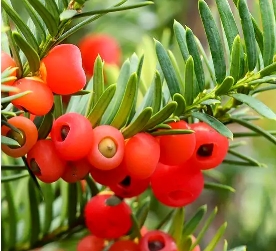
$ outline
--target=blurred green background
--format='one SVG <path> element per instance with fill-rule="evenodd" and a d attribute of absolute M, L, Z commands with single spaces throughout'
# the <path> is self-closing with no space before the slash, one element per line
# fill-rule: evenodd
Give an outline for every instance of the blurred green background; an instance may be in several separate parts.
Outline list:
<path fill-rule="evenodd" d="M 232 186 L 236 189 L 236 193 L 205 191 L 199 199 L 194 204 L 187 207 L 187 219 L 200 205 L 207 204 L 210 211 L 218 205 L 218 215 L 200 246 L 205 246 L 223 222 L 227 220 L 228 224 L 225 236 L 229 244 L 229 248 L 247 244 L 249 251 L 276 251 L 276 231 L 275 227 L 276 217 L 276 146 L 264 139 L 255 137 L 256 138 L 239 138 L 238 140 L 246 141 L 246 145 L 239 148 L 242 153 L 252 157 L 267 165 L 267 168 L 248 167 L 223 165 L 216 169 L 223 175 L 226 184 Z M 197 8 L 197 1 L 187 0 L 155 0 L 152 6 L 116 13 L 110 13 L 82 29 L 65 42 L 77 44 L 82 37 L 90 33 L 107 33 L 113 36 L 119 41 L 123 51 L 124 59 L 130 56 L 134 51 L 138 54 L 145 53 L 145 63 L 143 71 L 143 78 L 146 83 L 151 80 L 154 73 L 153 69 L 155 65 L 152 48 L 153 44 L 152 37 L 170 45 L 170 33 L 174 19 L 181 23 L 190 27 L 198 38 L 206 45 L 206 37 L 199 16 Z M 114 0 L 90 0 L 85 5 L 85 10 L 101 9 L 114 5 Z M 79 236 L 50 245 L 44 250 L 53 250 L 54 246 L 66 250 L 74 250 Z M 271 91 L 260 94 L 259 98 L 276 112 L 275 91 Z M 149 228 L 158 216 L 165 214 L 167 209 L 156 204 L 156 214 L 152 213 L 147 223 Z M 276 122 L 264 119 L 253 122 L 268 130 L 276 130 Z M 259 20 L 259 14 L 256 1 L 250 0 L 249 4 L 254 16 Z M 26 15 L 20 6 L 20 0 L 11 0 L 15 7 L 22 16 Z M 207 1 L 215 16 L 217 15 L 214 0 Z M 232 131 L 247 131 L 239 126 L 231 126 Z M 221 251 L 223 242 L 215 250 Z M 143 2 L 133 0 L 129 3 Z"/>

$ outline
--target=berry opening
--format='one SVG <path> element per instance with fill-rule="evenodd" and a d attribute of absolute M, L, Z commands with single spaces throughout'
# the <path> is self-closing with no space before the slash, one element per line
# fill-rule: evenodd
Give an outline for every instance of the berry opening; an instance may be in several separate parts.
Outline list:
<path fill-rule="evenodd" d="M 131 184 L 131 177 L 130 176 L 126 176 L 119 184 L 123 187 L 129 187 Z"/>
<path fill-rule="evenodd" d="M 10 130 L 8 131 L 6 136 L 18 142 L 19 146 L 8 146 L 12 149 L 17 149 L 22 147 L 26 143 L 26 139 L 24 131 L 23 131 L 19 129 L 18 129 L 21 133 L 20 135 L 20 133 L 13 130 Z"/>
<path fill-rule="evenodd" d="M 201 157 L 208 157 L 212 156 L 214 145 L 215 144 L 204 144 L 200 146 L 197 151 L 197 155 Z"/>
<path fill-rule="evenodd" d="M 100 152 L 103 156 L 107 158 L 111 158 L 116 154 L 117 150 L 117 146 L 114 141 L 110 138 L 103 138 L 99 143 L 98 148 Z"/>
<path fill-rule="evenodd" d="M 66 125 L 63 125 L 61 128 L 61 135 L 60 133 L 62 141 L 64 141 L 66 138 L 70 130 L 70 127 Z"/>
<path fill-rule="evenodd" d="M 148 247 L 150 251 L 157 251 L 162 250 L 165 246 L 165 245 L 162 241 L 156 240 L 152 240 L 154 241 L 149 241 L 148 243 Z"/>
<path fill-rule="evenodd" d="M 41 171 L 39 166 L 33 157 L 30 161 L 30 168 L 32 172 L 36 175 L 41 175 Z"/>

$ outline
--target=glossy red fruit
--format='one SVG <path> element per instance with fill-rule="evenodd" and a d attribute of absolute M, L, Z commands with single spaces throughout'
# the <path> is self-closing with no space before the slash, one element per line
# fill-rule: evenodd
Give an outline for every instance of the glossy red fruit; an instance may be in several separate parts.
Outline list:
<path fill-rule="evenodd" d="M 204 185 L 204 180 L 202 172 L 197 168 L 187 162 L 179 166 L 170 166 L 159 163 L 155 171 L 151 177 L 151 184 L 152 190 L 156 198 L 162 203 L 168 206 L 173 207 L 182 207 L 187 205 L 191 203 L 197 199 L 201 193 L 203 189 Z"/>
<path fill-rule="evenodd" d="M 79 91 L 85 86 L 86 82 L 86 78 L 85 73 L 82 67 L 82 60 L 80 51 L 78 47 L 72 44 L 62 44 L 54 47 L 41 61 L 41 65 L 40 69 L 41 75 L 49 87 L 53 92 L 57 94 L 66 95 L 74 93 Z"/>
<path fill-rule="evenodd" d="M 38 140 L 37 142 L 27 155 L 27 159 L 28 165 L 30 169 L 37 177 L 37 178 L 46 183 L 51 183 L 57 181 L 61 177 L 65 170 L 66 162 L 60 158 L 56 151 L 52 140 Z"/>
<path fill-rule="evenodd" d="M 64 159 L 73 161 L 81 159 L 85 157 L 89 152 L 92 146 L 94 141 L 93 130 L 91 125 L 88 119 L 82 115 L 77 113 L 68 113 L 61 116 L 54 121 L 51 132 L 51 136 L 57 152 L 60 157 Z"/>
<path fill-rule="evenodd" d="M 94 67 L 94 63 L 98 55 L 100 55 L 103 61 L 107 64 L 113 64 L 118 65 L 120 61 L 121 54 L 121 50 L 119 45 L 117 41 L 112 37 L 108 35 L 104 34 L 92 34 L 94 35 L 89 35 L 85 37 L 80 41 L 78 46 L 80 49 L 82 57 L 83 63 L 83 67 L 87 75 L 93 75 Z"/>
<path fill-rule="evenodd" d="M 131 210 L 129 206 L 123 201 L 115 206 L 110 206 L 106 204 L 107 199 L 111 197 L 111 195 L 105 194 L 100 195 L 98 194 L 91 199 L 86 205 L 85 210 L 85 222 L 87 227 L 91 232 L 94 235 L 100 238 L 105 238 L 109 239 L 118 238 L 124 235 L 126 235 L 131 228 L 132 224 L 131 215 Z"/>
<path fill-rule="evenodd" d="M 86 158 L 81 159 L 76 161 L 68 161 L 66 164 L 66 166 L 64 172 L 61 177 L 64 181 L 71 183 L 73 183 L 85 178 L 85 176 L 89 173 L 91 166 L 89 162 L 88 162 Z"/>
<path fill-rule="evenodd" d="M 128 140 L 125 146 L 124 162 L 125 166 L 131 177 L 139 179 L 145 179 L 150 177 L 156 168 L 158 162 L 160 157 L 160 149 L 158 141 L 154 137 L 147 133 L 139 133 L 134 136 Z"/>
<path fill-rule="evenodd" d="M 105 245 L 104 244 L 105 240 L 103 238 L 99 238 L 93 235 L 89 235 L 87 236 L 86 236 L 80 240 L 77 246 L 77 251 L 101 251 L 103 250 Z"/>
<path fill-rule="evenodd" d="M 110 190 L 111 190 L 118 196 L 122 198 L 131 198 L 139 195 L 145 191 L 148 187 L 150 182 L 150 178 L 144 179 L 138 179 L 133 177 L 129 174 L 126 174 L 124 178 L 119 182 L 116 183 L 109 186 Z"/>
<path fill-rule="evenodd" d="M 159 230 L 148 231 L 140 240 L 139 243 L 140 250 L 147 251 L 176 251 L 178 250 L 176 244 L 174 240 L 171 236 L 164 232 Z"/>
<path fill-rule="evenodd" d="M 32 92 L 20 98 L 13 100 L 12 103 L 14 105 L 18 108 L 22 110 L 27 111 L 35 115 L 44 115 L 48 113 L 51 109 L 53 105 L 54 100 L 52 91 L 49 88 L 40 78 L 34 77 L 26 77 L 16 81 L 13 86 L 17 87 L 20 91 L 15 93 L 16 92 L 10 92 L 9 95 L 13 95 L 27 91 L 31 91 Z"/>
<path fill-rule="evenodd" d="M 103 170 L 110 170 L 117 167 L 121 164 L 124 154 L 124 150 L 125 146 L 124 142 L 124 138 L 121 132 L 116 128 L 109 125 L 102 125 L 94 128 L 94 133 L 93 143 L 87 156 L 89 161 L 93 167 Z"/>
<path fill-rule="evenodd" d="M 1 51 L 1 73 L 3 73 L 7 68 L 12 67 L 10 68 L 16 67 L 16 64 L 12 57 L 7 53 L 3 51 Z M 16 80 L 12 80 L 7 82 L 3 83 L 6 85 L 12 85 L 15 81 Z M 17 71 L 13 71 L 15 72 L 12 72 L 11 76 L 16 76 Z"/>
<path fill-rule="evenodd" d="M 214 129 L 207 124 L 203 122 L 198 122 L 200 123 L 195 123 L 191 125 L 191 129 L 195 131 L 196 141 L 196 145 L 195 150 L 190 160 L 191 164 L 203 170 L 214 168 L 221 164 L 227 154 L 229 146 L 229 143 L 227 138 L 219 133 Z"/>
<path fill-rule="evenodd" d="M 102 185 L 107 186 L 113 185 L 123 180 L 126 175 L 126 171 L 124 165 L 122 165 L 120 164 L 119 166 L 113 169 L 109 170 L 102 170 L 91 166 L 90 171 L 90 173 L 93 179 L 98 183 Z"/>
<path fill-rule="evenodd" d="M 17 148 L 10 146 L 2 144 L 1 143 L 1 148 L 3 152 L 10 156 L 15 158 L 24 156 L 24 155 L 28 153 L 30 149 L 34 146 L 37 141 L 38 137 L 38 132 L 36 127 L 34 123 L 29 119 L 25 117 L 21 116 L 18 116 L 8 119 L 8 123 L 12 125 L 22 132 L 22 136 L 17 132 L 12 130 L 8 127 L 4 125 L 1 128 L 1 135 L 9 137 L 16 140 L 20 145 L 22 147 L 18 148 Z"/>
<path fill-rule="evenodd" d="M 134 242 L 131 240 L 119 240 L 117 241 L 113 244 L 112 245 L 109 249 L 108 251 L 140 251 L 138 244 Z"/>
<path fill-rule="evenodd" d="M 166 165 L 179 165 L 185 162 L 191 157 L 193 153 L 195 148 L 196 142 L 195 134 L 193 132 L 192 134 L 172 135 L 167 135 L 161 136 L 159 137 L 160 147 L 160 162 Z M 173 129 L 190 129 L 189 125 L 184 121 L 181 121 L 177 122 L 169 123 L 169 124 L 172 128 Z"/>

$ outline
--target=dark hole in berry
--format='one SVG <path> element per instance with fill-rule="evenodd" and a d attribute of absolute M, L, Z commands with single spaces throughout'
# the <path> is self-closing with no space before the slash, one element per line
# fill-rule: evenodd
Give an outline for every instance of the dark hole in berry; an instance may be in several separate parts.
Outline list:
<path fill-rule="evenodd" d="M 120 183 L 120 185 L 124 186 L 122 187 L 126 187 L 130 186 L 131 182 L 131 180 L 130 176 L 126 176 Z"/>
<path fill-rule="evenodd" d="M 41 175 L 41 171 L 38 164 L 37 163 L 33 157 L 30 161 L 30 168 L 32 172 L 36 175 Z"/>
<path fill-rule="evenodd" d="M 12 130 L 10 130 L 8 131 L 6 136 L 12 139 L 13 139 L 18 142 L 19 146 L 8 146 L 12 149 L 15 149 L 20 148 L 25 144 L 26 140 L 25 134 L 22 130 L 18 129 L 21 133 L 21 135 L 19 132 Z"/>
<path fill-rule="evenodd" d="M 70 130 L 70 127 L 66 125 L 65 125 L 61 127 L 61 139 L 64 141 L 66 138 Z"/>
<path fill-rule="evenodd" d="M 156 241 L 149 241 L 148 243 L 148 247 L 150 251 L 157 251 L 162 250 L 165 246 L 163 242 L 155 240 Z"/>
<path fill-rule="evenodd" d="M 197 155 L 201 156 L 202 157 L 208 157 L 212 156 L 214 145 L 212 144 L 205 144 L 201 145 L 197 151 Z"/>

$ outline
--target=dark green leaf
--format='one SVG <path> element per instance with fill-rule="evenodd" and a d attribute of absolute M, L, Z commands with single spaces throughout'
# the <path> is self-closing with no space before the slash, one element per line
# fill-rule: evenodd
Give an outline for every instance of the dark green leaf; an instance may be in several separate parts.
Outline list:
<path fill-rule="evenodd" d="M 34 24 L 36 28 L 37 38 L 41 40 L 39 41 L 45 41 L 46 39 L 46 33 L 42 24 L 39 18 L 39 17 L 33 9 L 27 0 L 24 0 L 23 3 Z"/>
<path fill-rule="evenodd" d="M 15 140 L 11 138 L 1 135 L 1 144 L 4 144 L 10 146 L 16 146 L 20 147 L 20 144 Z"/>
<path fill-rule="evenodd" d="M 268 76 L 269 75 L 274 72 L 276 72 L 276 62 L 275 62 L 270 65 L 266 67 L 259 72 L 260 73 L 260 77 Z"/>
<path fill-rule="evenodd" d="M 125 125 L 127 121 L 130 114 L 132 108 L 134 104 L 134 99 L 137 89 L 137 74 L 135 73 L 133 73 L 130 77 L 123 97 L 121 101 L 121 105 L 120 105 L 118 110 L 110 124 L 110 125 L 119 129 Z"/>
<path fill-rule="evenodd" d="M 91 123 L 93 127 L 97 125 L 98 124 L 111 101 L 115 93 L 116 89 L 116 84 L 112 84 L 114 85 L 110 85 L 104 92 L 95 105 L 90 113 L 87 117 L 88 119 Z"/>
<path fill-rule="evenodd" d="M 223 164 L 238 166 L 254 167 L 255 166 L 250 163 L 243 161 L 234 160 L 224 159 L 223 162 Z"/>
<path fill-rule="evenodd" d="M 276 145 L 276 138 L 267 131 L 266 131 L 260 127 L 244 120 L 235 117 L 231 117 L 232 122 L 238 123 L 239 124 L 257 133 L 257 134 L 261 135 L 270 141 L 274 144 Z"/>
<path fill-rule="evenodd" d="M 193 130 L 185 129 L 186 130 L 182 129 L 170 129 L 166 130 L 160 130 L 153 132 L 150 133 L 154 136 L 169 135 L 173 135 L 186 134 L 190 134 L 195 132 Z"/>
<path fill-rule="evenodd" d="M 150 129 L 163 122 L 172 115 L 172 114 L 176 108 L 177 107 L 177 103 L 175 101 L 171 101 L 173 102 L 170 102 L 158 112 L 153 116 L 151 118 L 146 125 L 147 126 L 143 129 L 146 130 Z"/>
<path fill-rule="evenodd" d="M 254 29 L 255 34 L 255 38 L 259 47 L 261 52 L 263 52 L 263 34 L 258 25 L 256 21 L 252 16 L 251 14 L 251 19 Z"/>
<path fill-rule="evenodd" d="M 8 229 L 6 229 L 4 230 L 9 232 L 8 233 L 7 244 L 9 248 L 13 248 L 15 243 L 16 243 L 17 229 L 17 222 L 18 218 L 17 209 L 15 205 L 14 197 L 11 183 L 8 182 L 3 184 L 4 191 L 6 196 L 5 195 L 6 202 L 7 200 L 8 214 Z"/>
<path fill-rule="evenodd" d="M 241 69 L 242 64 L 243 60 L 240 55 L 243 55 L 241 48 L 242 49 L 240 38 L 239 34 L 234 40 L 232 49 L 231 54 L 230 70 L 230 74 L 233 78 L 235 83 L 236 82 L 240 79 L 239 78 L 243 72 L 243 69 Z"/>
<path fill-rule="evenodd" d="M 21 179 L 29 176 L 29 174 L 27 173 L 21 173 L 19 174 L 12 175 L 6 176 L 2 176 L 1 179 L 1 183 L 7 182 L 16 181 L 19 179 Z"/>
<path fill-rule="evenodd" d="M 171 219 L 171 217 L 175 210 L 173 209 L 171 209 L 164 218 L 159 221 L 158 223 L 153 229 L 159 230 L 160 229 Z"/>
<path fill-rule="evenodd" d="M 67 197 L 68 203 L 68 223 L 69 227 L 73 225 L 74 225 L 75 221 L 76 221 L 77 203 L 77 184 L 75 183 L 72 183 L 68 184 L 68 199 Z"/>
<path fill-rule="evenodd" d="M 38 241 L 40 232 L 40 227 L 39 208 L 39 202 L 38 197 L 36 191 L 33 186 L 33 183 L 31 179 L 29 179 L 28 183 L 29 207 L 30 221 L 31 228 L 30 231 L 30 245 L 32 246 Z"/>
<path fill-rule="evenodd" d="M 266 165 L 258 162 L 258 161 L 246 155 L 243 155 L 242 153 L 234 151 L 235 150 L 230 149 L 229 148 L 228 153 L 244 161 L 249 163 L 250 165 L 255 166 L 262 167 L 266 167 Z"/>
<path fill-rule="evenodd" d="M 141 238 L 140 227 L 139 229 L 139 224 L 136 219 L 134 215 L 132 214 L 131 213 L 132 225 L 131 232 L 132 230 L 130 237 L 132 239 L 138 238 L 139 239 Z"/>
<path fill-rule="evenodd" d="M 54 119 L 52 112 L 50 112 L 43 116 L 36 116 L 34 120 L 34 122 L 37 128 L 38 132 L 38 139 L 46 139 L 49 134 L 52 128 L 53 123 Z"/>
<path fill-rule="evenodd" d="M 150 200 L 149 202 L 148 200 L 144 202 L 143 205 L 141 205 L 138 209 L 136 213 L 136 219 L 138 223 L 139 228 L 141 229 L 143 226 L 145 222 L 149 212 L 150 206 Z"/>
<path fill-rule="evenodd" d="M 193 59 L 194 63 L 194 73 L 196 77 L 197 81 L 197 88 L 194 88 L 193 95 L 195 96 L 200 92 L 202 92 L 205 88 L 205 80 L 203 67 L 202 62 L 194 35 L 191 29 L 187 27 L 186 30 L 186 39 L 189 52 Z"/>
<path fill-rule="evenodd" d="M 55 119 L 56 119 L 61 116 L 63 115 L 63 107 L 62 96 L 60 95 L 54 95 L 54 115 Z"/>
<path fill-rule="evenodd" d="M 259 0 L 262 21 L 263 31 L 263 41 L 264 45 L 263 50 L 263 56 L 264 66 L 267 66 L 272 63 L 274 54 L 275 54 L 275 45 L 276 41 L 275 38 L 276 38 L 275 31 L 275 20 L 272 7 L 269 0 Z"/>
<path fill-rule="evenodd" d="M 167 83 L 171 96 L 172 98 L 175 93 L 180 93 L 180 83 L 178 83 L 178 81 L 177 76 L 169 57 L 165 49 L 159 41 L 155 40 L 155 45 L 157 57 L 163 73 Z"/>
<path fill-rule="evenodd" d="M 35 50 L 19 33 L 15 32 L 13 32 L 13 37 L 16 43 L 23 52 L 25 55 L 28 61 L 30 69 L 30 71 L 34 74 L 39 70 L 40 64 L 40 60 L 39 56 Z"/>
<path fill-rule="evenodd" d="M 72 18 L 79 13 L 75 10 L 64 10 L 60 15 L 60 21 L 62 21 L 67 20 Z"/>
<path fill-rule="evenodd" d="M 235 192 L 235 189 L 230 186 L 222 184 L 210 182 L 205 182 L 204 187 L 205 189 L 209 189 L 217 191 L 230 192 Z"/>
<path fill-rule="evenodd" d="M 131 74 L 130 67 L 130 61 L 128 58 L 123 64 L 117 81 L 116 88 L 117 86 L 116 91 L 111 103 L 110 103 L 105 112 L 102 119 L 103 124 L 110 124 L 118 110 L 121 104 L 121 101 L 125 93 L 125 91 L 129 78 Z"/>
<path fill-rule="evenodd" d="M 244 36 L 245 43 L 246 49 L 247 59 L 249 71 L 253 71 L 256 65 L 257 61 L 257 56 L 258 58 L 256 43 L 254 29 L 251 19 L 251 16 L 247 5 L 246 0 L 239 0 L 238 5 L 239 14 L 241 19 L 242 28 Z"/>
<path fill-rule="evenodd" d="M 223 51 L 224 51 L 222 42 L 220 37 L 218 28 L 212 15 L 211 11 L 208 6 L 203 0 L 199 0 L 199 8 L 200 14 L 204 27 L 207 37 L 211 52 L 214 66 L 215 70 L 216 79 L 218 83 L 221 83 L 224 79 L 226 75 L 226 66 Z"/>
<path fill-rule="evenodd" d="M 186 62 L 189 56 L 189 53 L 186 42 L 186 32 L 184 28 L 180 23 L 175 20 L 173 26 L 174 32 L 178 45 L 180 49 L 180 51 L 185 62 Z"/>
<path fill-rule="evenodd" d="M 199 119 L 200 120 L 208 124 L 221 134 L 230 139 L 233 139 L 233 135 L 232 133 L 225 125 L 215 118 L 207 114 L 198 112 L 192 112 L 192 116 Z"/>
<path fill-rule="evenodd" d="M 7 14 L 3 9 L 2 12 L 2 18 L 3 24 L 7 26 L 8 27 L 8 31 L 7 29 L 6 33 L 8 40 L 9 47 L 13 57 L 14 61 L 15 61 L 18 68 L 17 75 L 19 78 L 22 74 L 23 70 L 23 68 L 21 60 L 19 53 L 19 49 L 14 40 L 12 34 L 11 23 L 10 25 L 9 19 Z"/>
<path fill-rule="evenodd" d="M 222 85 L 217 86 L 215 93 L 218 97 L 219 96 L 227 94 L 231 87 L 233 86 L 234 82 L 234 78 L 230 76 L 229 76 L 224 79 L 224 81 L 220 84 Z"/>
<path fill-rule="evenodd" d="M 39 46 L 33 34 L 29 28 L 15 11 L 6 1 L 7 0 L 2 0 L 1 2 L 4 9 L 10 17 L 19 30 L 23 35 L 27 41 L 28 42 L 25 42 L 30 44 L 30 47 L 33 47 L 37 52 L 39 47 Z"/>
<path fill-rule="evenodd" d="M 194 61 L 192 56 L 189 56 L 189 57 L 186 63 L 185 70 L 185 88 L 184 95 L 186 102 L 187 105 L 192 105 L 193 103 L 194 98 L 198 93 L 196 86 L 194 86 Z"/>
<path fill-rule="evenodd" d="M 208 245 L 203 251 L 211 251 L 215 250 L 215 248 L 218 243 L 220 239 L 223 235 L 227 226 L 227 223 L 224 223 L 218 230 L 215 235 L 211 241 Z"/>
<path fill-rule="evenodd" d="M 124 11 L 124 10 L 133 9 L 137 8 L 142 7 L 153 4 L 153 2 L 149 1 L 143 1 L 143 2 L 135 4 L 129 5 L 130 6 L 117 7 L 105 9 L 89 11 L 87 12 L 83 12 L 73 17 L 75 18 L 79 18 L 83 17 L 92 16 L 98 14 L 104 14 L 113 12 Z"/>
<path fill-rule="evenodd" d="M 189 221 L 185 223 L 184 228 L 182 234 L 182 236 L 187 236 L 194 233 L 194 232 L 200 223 L 206 213 L 207 209 L 207 206 L 205 205 L 203 206 L 201 206 Z"/>
<path fill-rule="evenodd" d="M 59 10 L 55 0 L 46 0 L 45 2 L 45 6 L 48 11 L 49 9 L 49 11 L 53 16 L 57 23 L 59 22 Z"/>
<path fill-rule="evenodd" d="M 58 30 L 58 24 L 59 20 L 55 19 L 54 17 L 39 0 L 28 0 L 29 2 L 41 17 L 45 24 L 50 34 L 50 35 L 54 37 L 57 34 Z"/>
<path fill-rule="evenodd" d="M 156 114 L 160 109 L 162 98 L 162 83 L 160 75 L 157 71 L 155 74 L 154 84 L 154 93 L 152 97 L 152 102 L 153 114 Z"/>
<path fill-rule="evenodd" d="M 1 168 L 1 170 L 5 170 L 18 171 L 26 170 L 26 167 L 21 165 L 2 165 Z"/>
<path fill-rule="evenodd" d="M 129 138 L 142 131 L 147 123 L 151 117 L 152 113 L 152 108 L 150 107 L 146 107 L 137 117 L 137 118 L 121 131 L 125 139 Z"/>
<path fill-rule="evenodd" d="M 173 97 L 173 101 L 176 101 L 177 103 L 177 107 L 175 111 L 174 112 L 174 116 L 178 116 L 183 115 L 185 110 L 186 104 L 186 102 L 184 98 L 181 94 L 176 93 Z"/>
<path fill-rule="evenodd" d="M 245 103 L 246 104 L 257 112 L 261 115 L 269 119 L 271 119 L 276 120 L 276 114 L 268 107 L 260 101 L 251 96 L 245 94 L 239 93 L 235 94 L 231 94 L 230 96 L 241 102 Z"/>
<path fill-rule="evenodd" d="M 45 184 L 47 183 L 41 185 L 43 186 L 41 186 L 45 199 L 44 204 L 45 208 L 44 217 L 44 221 L 42 225 L 42 232 L 44 235 L 48 234 L 52 223 L 53 217 L 53 204 L 55 197 L 52 185 L 50 184 Z"/>
<path fill-rule="evenodd" d="M 96 106 L 95 105 L 98 101 L 101 95 L 103 94 L 104 90 L 104 82 L 103 67 L 103 63 L 101 58 L 99 54 L 95 61 L 94 65 L 93 78 L 93 95 L 91 96 L 92 98 L 92 107 Z"/>
<path fill-rule="evenodd" d="M 232 12 L 229 4 L 227 0 L 216 0 L 216 4 L 219 12 L 220 17 L 227 40 L 230 52 L 231 50 L 232 52 L 232 47 L 234 40 L 239 33 L 238 28 L 236 23 Z"/>
<path fill-rule="evenodd" d="M 175 210 L 175 213 L 172 219 L 172 222 L 168 233 L 173 237 L 176 242 L 178 247 L 181 245 L 182 234 L 184 225 L 184 216 L 185 214 L 184 207 L 183 207 Z"/>
<path fill-rule="evenodd" d="M 246 249 L 247 251 L 246 246 L 238 246 L 240 247 L 236 247 L 233 249 L 227 251 L 246 251 Z"/>
<path fill-rule="evenodd" d="M 211 213 L 205 222 L 198 235 L 197 236 L 196 241 L 192 244 L 191 249 L 192 251 L 194 247 L 202 240 L 210 226 L 214 219 L 217 213 L 217 208 L 215 208 Z"/>

